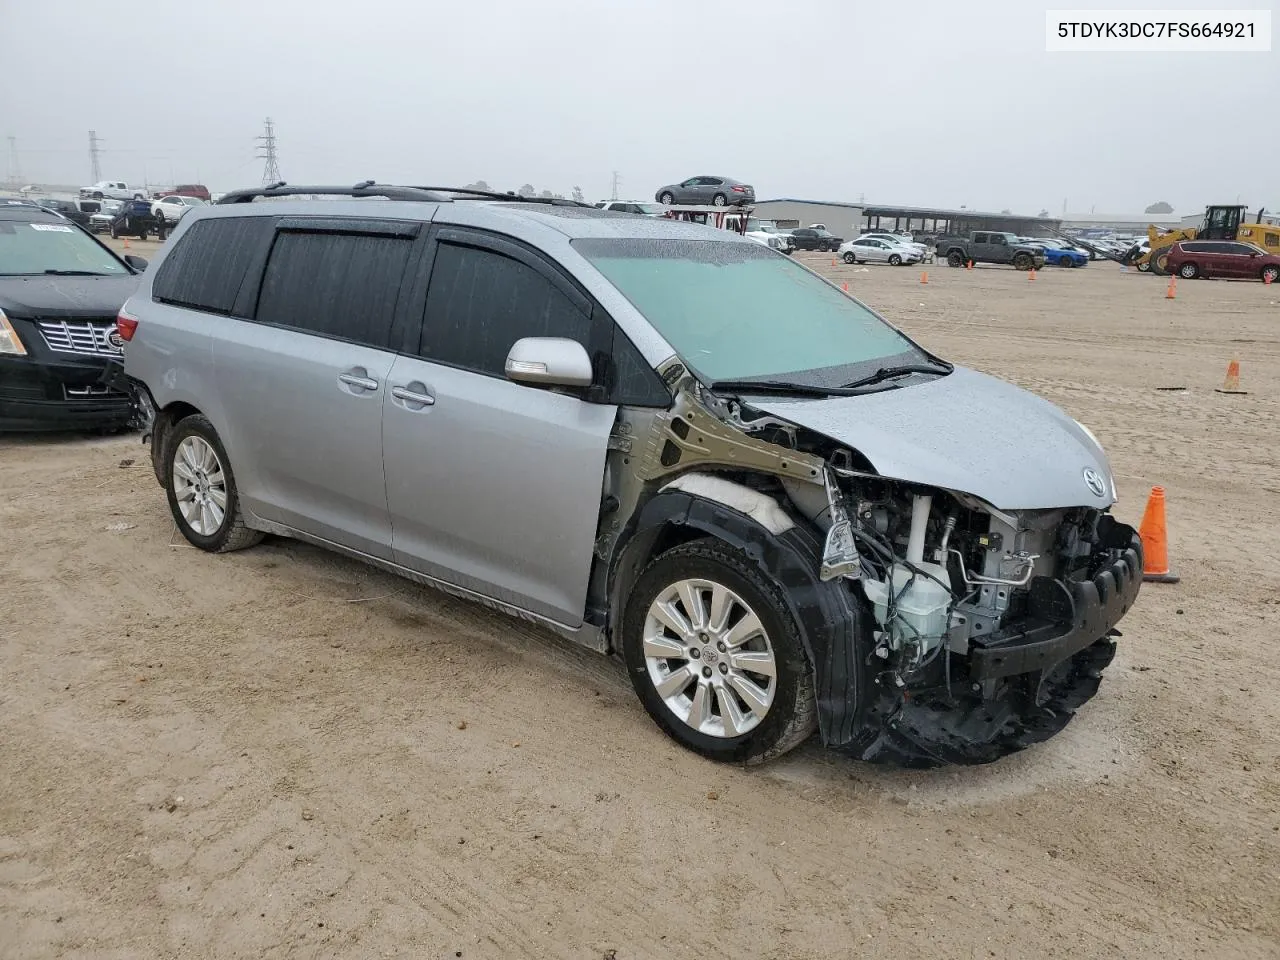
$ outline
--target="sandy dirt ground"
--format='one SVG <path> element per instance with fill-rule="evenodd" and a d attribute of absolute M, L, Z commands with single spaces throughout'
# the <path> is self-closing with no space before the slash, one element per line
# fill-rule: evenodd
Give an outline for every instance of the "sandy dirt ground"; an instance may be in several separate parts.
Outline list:
<path fill-rule="evenodd" d="M 451 957 L 540 958 L 815 957 L 1280 957 L 1280 556 L 1276 539 L 1280 468 L 1280 291 L 1257 283 L 1183 282 L 1169 301 L 1165 281 L 1101 265 L 1027 275 L 1003 268 L 920 269 L 838 266 L 808 258 L 935 351 L 1039 392 L 1091 426 L 1112 455 L 1121 491 L 1118 516 L 1136 525 L 1152 484 L 1167 489 L 1172 559 L 1181 584 L 1145 586 L 1099 695 L 1057 739 L 989 767 L 911 773 L 866 766 L 807 745 L 772 766 L 748 770 L 716 765 L 679 750 L 648 720 L 617 665 L 510 620 L 306 546 L 277 539 L 236 555 L 209 556 L 184 544 L 173 524 L 138 437 L 0 440 L 0 958 Z M 1240 359 L 1246 397 L 1215 394 L 1230 359 Z"/>

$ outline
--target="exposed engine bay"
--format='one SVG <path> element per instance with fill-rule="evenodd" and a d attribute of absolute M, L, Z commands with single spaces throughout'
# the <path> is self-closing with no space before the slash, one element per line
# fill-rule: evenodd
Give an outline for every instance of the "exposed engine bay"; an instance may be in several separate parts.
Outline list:
<path fill-rule="evenodd" d="M 733 399 L 719 398 L 695 388 L 679 393 L 673 419 L 638 470 L 656 477 L 693 467 L 769 498 L 823 537 L 820 580 L 846 588 L 856 600 L 856 691 L 851 679 L 849 698 L 856 700 L 857 722 L 824 725 L 824 740 L 863 759 L 914 765 L 988 762 L 1056 734 L 1097 690 L 1102 672 L 1114 655 L 1115 622 L 1129 609 L 1141 583 L 1141 546 L 1135 532 L 1100 509 L 1085 506 L 1004 511 L 970 494 L 880 476 L 860 452 Z M 854 730 L 846 739 L 827 735 L 835 728 Z M 726 448 L 718 451 L 713 433 L 721 433 Z"/>

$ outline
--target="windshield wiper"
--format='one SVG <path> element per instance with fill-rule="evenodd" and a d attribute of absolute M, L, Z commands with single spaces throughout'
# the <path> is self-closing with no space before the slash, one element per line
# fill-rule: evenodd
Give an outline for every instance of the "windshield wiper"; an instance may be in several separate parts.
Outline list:
<path fill-rule="evenodd" d="M 812 397 L 843 396 L 857 395 L 860 391 L 854 390 L 848 387 L 812 385 L 786 381 L 770 380 L 727 379 L 710 382 L 709 388 L 714 392 L 724 391 L 738 393 L 758 392 L 763 393 L 778 393 Z"/>
<path fill-rule="evenodd" d="M 845 389 L 854 389 L 871 385 L 888 379 L 913 373 L 931 373 L 941 375 L 948 374 L 954 369 L 953 365 L 944 363 L 932 364 L 917 363 L 898 365 L 880 368 L 874 373 L 844 385 Z"/>
<path fill-rule="evenodd" d="M 110 275 L 99 272 L 78 270 L 68 270 L 48 269 L 43 271 L 44 275 L 65 276 L 107 276 Z"/>

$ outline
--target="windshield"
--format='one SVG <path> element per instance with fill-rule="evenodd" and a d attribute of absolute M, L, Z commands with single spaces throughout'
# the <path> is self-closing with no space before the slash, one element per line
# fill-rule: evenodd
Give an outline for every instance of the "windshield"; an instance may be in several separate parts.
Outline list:
<path fill-rule="evenodd" d="M 28 222 L 0 220 L 0 276 L 41 275 L 49 271 L 109 275 L 127 275 L 130 271 L 106 249 L 77 228 L 65 222 Z"/>
<path fill-rule="evenodd" d="M 672 345 L 688 366 L 704 380 L 781 379 L 815 385 L 841 385 L 888 364 L 924 361 L 925 355 L 902 335 L 861 305 L 795 262 L 760 245 L 717 241 L 678 240 L 580 239 L 572 245 L 602 273 Z"/>

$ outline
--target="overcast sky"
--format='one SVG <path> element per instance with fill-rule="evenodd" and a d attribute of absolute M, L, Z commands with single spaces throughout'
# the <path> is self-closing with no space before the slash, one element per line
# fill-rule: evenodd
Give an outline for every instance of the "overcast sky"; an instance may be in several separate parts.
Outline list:
<path fill-rule="evenodd" d="M 142 183 L 203 182 L 216 191 L 260 183 L 264 166 L 253 154 L 266 115 L 276 120 L 282 176 L 293 183 L 385 182 L 463 184 L 481 177 L 495 188 L 515 189 L 525 182 L 566 194 L 578 184 L 591 200 L 607 198 L 616 169 L 624 198 L 651 199 L 658 186 L 705 172 L 753 182 L 761 199 L 781 196 L 1000 210 L 1129 213 L 1163 199 L 1185 214 L 1217 201 L 1280 207 L 1280 54 L 1046 54 L 1044 10 L 1068 2 L 889 0 L 525 0 L 321 0 L 125 0 L 0 0 L 3 64 L 0 86 L 0 137 L 16 137 L 19 171 L 26 182 L 88 183 L 88 129 L 104 139 L 102 176 Z M 1135 0 L 1114 6 L 1275 8 L 1275 0 L 1147 4 Z"/>

